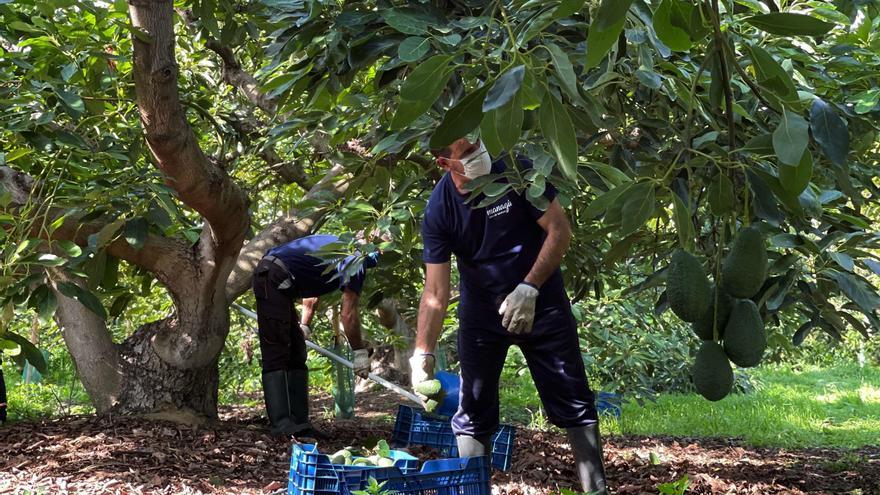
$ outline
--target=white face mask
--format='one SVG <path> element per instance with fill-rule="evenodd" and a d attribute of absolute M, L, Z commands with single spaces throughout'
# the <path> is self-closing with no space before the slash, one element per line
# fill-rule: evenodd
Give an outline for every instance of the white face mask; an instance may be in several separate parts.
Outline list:
<path fill-rule="evenodd" d="M 491 170 L 492 161 L 490 155 L 481 141 L 479 148 L 467 156 L 460 159 L 464 169 L 464 176 L 472 179 L 489 174 Z"/>

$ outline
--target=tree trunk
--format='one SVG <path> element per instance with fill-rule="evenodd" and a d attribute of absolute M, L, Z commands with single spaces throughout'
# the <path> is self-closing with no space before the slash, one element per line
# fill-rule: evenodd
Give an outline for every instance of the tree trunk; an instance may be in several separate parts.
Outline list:
<path fill-rule="evenodd" d="M 167 319 L 142 326 L 118 348 L 123 364 L 121 368 L 123 385 L 118 402 L 112 411 L 123 414 L 147 414 L 152 417 L 187 423 L 198 423 L 207 418 L 217 418 L 218 387 L 219 383 L 218 355 L 204 366 L 182 369 L 171 366 L 156 353 L 152 341 L 160 334 L 177 332 L 175 320 Z"/>

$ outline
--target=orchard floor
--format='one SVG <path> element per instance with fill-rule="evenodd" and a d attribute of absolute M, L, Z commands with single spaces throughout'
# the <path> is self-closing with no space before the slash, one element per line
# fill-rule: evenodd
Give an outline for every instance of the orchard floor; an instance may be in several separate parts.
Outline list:
<path fill-rule="evenodd" d="M 12 424 L 0 429 L 0 493 L 39 494 L 105 494 L 268 494 L 285 493 L 289 444 L 269 436 L 259 410 L 248 408 L 224 408 L 219 422 L 198 428 L 132 418 L 69 417 L 50 421 Z M 658 485 L 689 476 L 688 494 L 880 494 L 880 447 L 867 447 L 856 450 L 754 448 L 734 440 L 670 437 L 612 436 L 605 439 L 606 467 L 612 494 L 658 493 Z M 575 485 L 571 453 L 561 433 L 517 429 L 515 457 L 511 471 L 493 475 L 493 494 L 551 494 Z M 332 421 L 318 418 L 315 423 L 333 438 L 320 444 L 323 451 L 333 451 L 347 445 L 359 445 L 371 438 L 390 438 L 393 422 L 388 409 L 398 401 L 386 393 L 359 394 L 358 420 Z M 427 448 L 410 449 L 422 459 L 437 455 Z M 327 397 L 316 401 L 317 416 L 330 406 Z"/>

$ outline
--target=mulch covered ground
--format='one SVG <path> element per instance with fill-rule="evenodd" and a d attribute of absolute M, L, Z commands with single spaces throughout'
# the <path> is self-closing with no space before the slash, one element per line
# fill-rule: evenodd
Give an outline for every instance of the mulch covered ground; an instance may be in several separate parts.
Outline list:
<path fill-rule="evenodd" d="M 195 428 L 166 422 L 127 418 L 74 417 L 39 423 L 17 423 L 0 429 L 0 493 L 92 494 L 105 493 L 196 494 L 263 494 L 284 493 L 289 465 L 289 444 L 269 436 L 258 409 L 224 409 L 217 424 Z M 784 450 L 747 447 L 734 440 L 685 438 L 617 436 L 605 440 L 606 467 L 613 494 L 658 493 L 658 485 L 688 475 L 691 482 L 687 493 L 738 494 L 880 494 L 880 446 L 847 451 L 829 449 Z M 575 486 L 576 478 L 571 466 L 572 456 L 561 433 L 517 429 L 515 457 L 511 471 L 493 475 L 493 494 L 557 494 L 560 488 Z M 321 444 L 321 450 L 331 452 L 347 445 L 360 445 L 370 438 L 390 438 L 393 423 L 387 417 L 395 411 L 396 398 L 382 393 L 359 394 L 359 419 L 342 421 L 316 420 L 316 424 L 333 437 Z M 435 452 L 419 447 L 410 450 L 423 459 L 437 456 Z M 316 404 L 318 411 L 327 406 L 326 398 Z"/>

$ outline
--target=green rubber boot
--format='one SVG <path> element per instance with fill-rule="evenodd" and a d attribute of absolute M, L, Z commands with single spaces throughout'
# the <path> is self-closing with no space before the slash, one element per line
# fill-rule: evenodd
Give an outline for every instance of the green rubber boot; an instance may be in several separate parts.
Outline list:
<path fill-rule="evenodd" d="M 271 427 L 271 433 L 274 435 L 292 435 L 295 429 L 295 424 L 290 413 L 290 403 L 288 389 L 289 389 L 287 372 L 283 370 L 279 370 L 262 374 L 262 380 L 264 396 L 267 414 Z"/>

